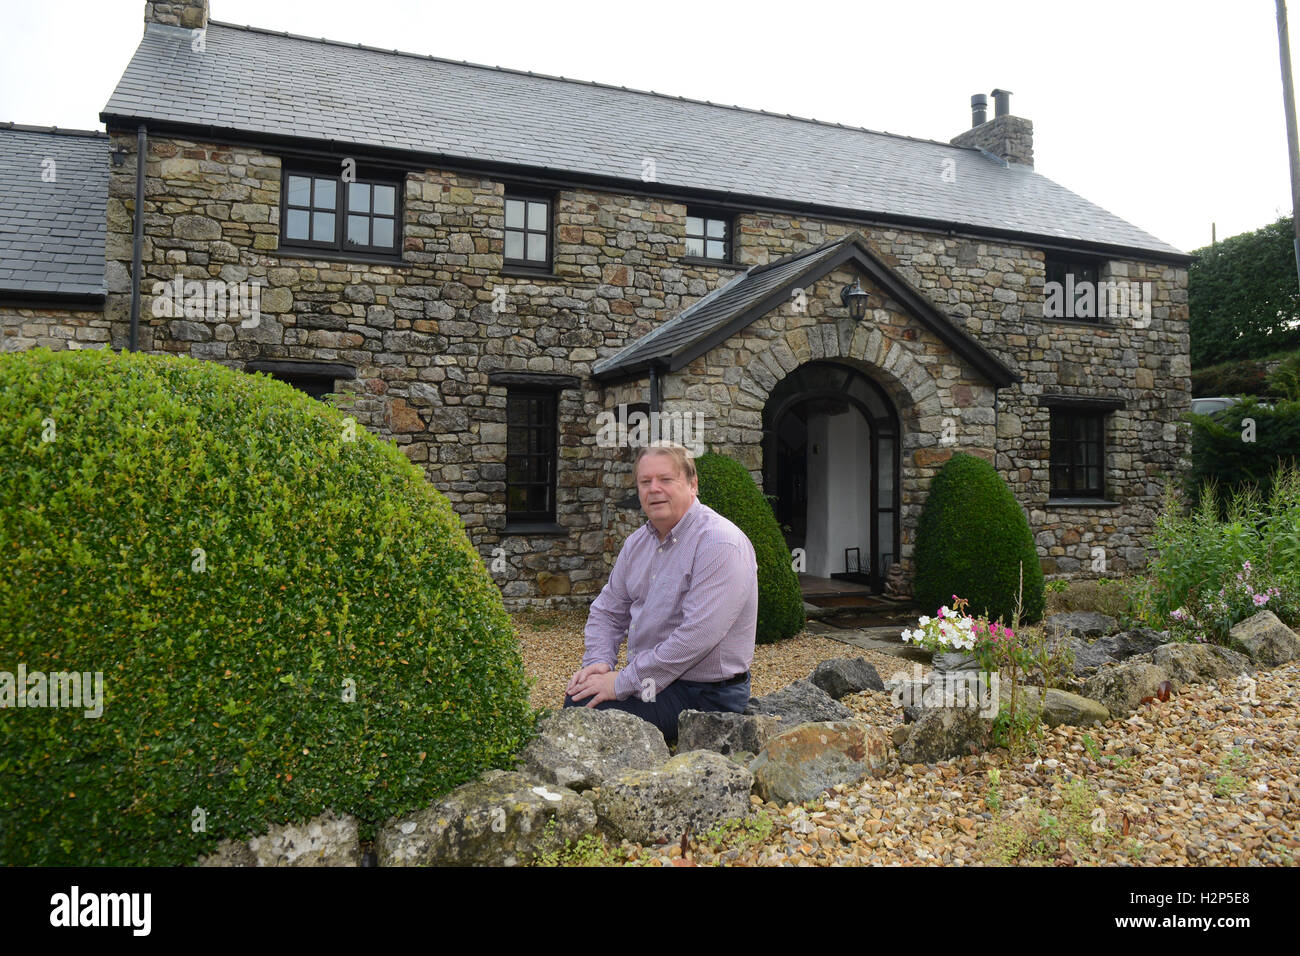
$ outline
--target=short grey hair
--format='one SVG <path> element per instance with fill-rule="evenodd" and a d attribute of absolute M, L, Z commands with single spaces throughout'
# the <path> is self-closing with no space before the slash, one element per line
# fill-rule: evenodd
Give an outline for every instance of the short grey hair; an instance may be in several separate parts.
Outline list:
<path fill-rule="evenodd" d="M 634 463 L 634 474 L 639 468 L 640 460 L 650 454 L 662 454 L 670 456 L 674 460 L 675 470 L 684 473 L 685 477 L 688 482 L 696 478 L 697 474 L 692 454 L 686 447 L 668 440 L 659 440 L 639 448 Z"/>

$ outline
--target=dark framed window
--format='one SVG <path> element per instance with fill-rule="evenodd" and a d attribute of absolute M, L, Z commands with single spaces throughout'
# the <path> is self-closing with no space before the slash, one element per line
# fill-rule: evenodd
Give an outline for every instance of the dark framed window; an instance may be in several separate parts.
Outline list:
<path fill-rule="evenodd" d="M 245 363 L 245 371 L 252 373 L 261 372 L 286 383 L 318 400 L 324 400 L 324 396 L 337 391 L 336 385 L 338 381 L 355 379 L 356 371 L 354 367 L 341 363 L 268 360 L 258 359 Z"/>
<path fill-rule="evenodd" d="M 1053 406 L 1050 410 L 1050 493 L 1052 497 L 1071 498 L 1104 498 L 1105 440 L 1105 426 L 1106 412 Z"/>
<path fill-rule="evenodd" d="M 505 201 L 504 264 L 509 267 L 549 271 L 551 264 L 551 231 L 553 207 L 552 197 L 507 191 Z"/>
<path fill-rule="evenodd" d="M 557 392 L 553 390 L 539 390 L 512 388 L 507 393 L 506 516 L 508 522 L 554 521 L 556 509 L 557 441 Z"/>
<path fill-rule="evenodd" d="M 712 259 L 725 262 L 732 261 L 732 218 L 722 213 L 688 206 L 686 222 L 686 257 Z"/>
<path fill-rule="evenodd" d="M 1045 262 L 1044 318 L 1086 322 L 1100 322 L 1101 304 L 1097 298 L 1102 266 L 1101 260 L 1060 256 L 1048 253 Z M 1085 286 L 1090 286 L 1090 292 L 1083 293 Z"/>
<path fill-rule="evenodd" d="M 399 180 L 358 178 L 353 182 L 344 182 L 340 175 L 286 168 L 283 176 L 280 244 L 283 250 L 319 250 L 400 258 L 402 238 L 401 221 L 401 185 Z"/>

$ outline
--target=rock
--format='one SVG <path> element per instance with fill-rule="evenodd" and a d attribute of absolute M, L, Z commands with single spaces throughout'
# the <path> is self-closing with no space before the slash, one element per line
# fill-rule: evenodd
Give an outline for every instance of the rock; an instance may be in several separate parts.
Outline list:
<path fill-rule="evenodd" d="M 707 712 L 687 710 L 680 712 L 678 720 L 678 752 L 683 753 L 694 750 L 707 750 L 726 755 L 747 751 L 752 754 L 761 751 L 768 741 L 785 729 L 785 724 L 774 717 L 725 712 Z"/>
<path fill-rule="evenodd" d="M 760 698 L 751 698 L 745 714 L 767 714 L 781 717 L 784 726 L 793 727 L 806 722 L 848 720 L 853 717 L 853 712 L 828 695 L 824 690 L 807 680 L 798 680 L 779 690 Z"/>
<path fill-rule="evenodd" d="M 379 866 L 448 865 L 517 866 L 547 852 L 553 852 L 595 830 L 598 818 L 590 802 L 568 788 L 554 786 L 517 772 L 494 770 L 448 794 L 429 809 L 398 817 L 386 822 L 376 837 L 376 853 Z"/>
<path fill-rule="evenodd" d="M 867 690 L 883 691 L 885 686 L 876 668 L 863 658 L 837 658 L 820 662 L 808 680 L 836 700 L 847 695 Z"/>
<path fill-rule="evenodd" d="M 899 747 L 911 734 L 913 728 L 907 724 L 898 724 L 893 730 L 891 734 L 891 738 L 895 747 Z"/>
<path fill-rule="evenodd" d="M 710 829 L 725 820 L 749 815 L 753 777 L 748 769 L 715 752 L 696 750 L 680 753 L 657 768 L 629 771 L 605 783 L 592 797 L 601 828 L 614 837 L 644 844 L 654 843 L 660 839 L 678 840 L 689 826 L 695 834 Z"/>
<path fill-rule="evenodd" d="M 212 853 L 197 860 L 197 866 L 242 866 L 275 867 L 321 866 L 332 867 L 360 866 L 362 857 L 356 820 L 349 815 L 337 816 L 331 810 L 304 823 L 271 827 L 266 834 L 245 841 L 225 840 Z"/>
<path fill-rule="evenodd" d="M 979 664 L 974 655 L 963 651 L 935 653 L 932 660 L 932 665 L 935 670 L 942 672 L 965 670 L 979 670 Z"/>
<path fill-rule="evenodd" d="M 803 608 L 806 620 L 821 620 L 830 615 L 831 609 L 812 604 L 804 600 Z"/>
<path fill-rule="evenodd" d="M 1169 643 L 1157 647 L 1152 654 L 1153 663 L 1168 672 L 1174 691 L 1179 691 L 1186 684 L 1205 683 L 1254 671 L 1254 667 L 1245 655 L 1227 648 L 1207 644 Z"/>
<path fill-rule="evenodd" d="M 1113 717 L 1128 716 L 1138 708 L 1144 698 L 1157 696 L 1160 683 L 1169 679 L 1169 674 L 1162 668 L 1146 661 L 1125 661 L 1103 667 L 1084 684 L 1083 696 L 1096 700 L 1105 706 Z"/>
<path fill-rule="evenodd" d="M 1083 696 L 1056 688 L 1048 688 L 1045 695 L 1040 687 L 1023 685 L 1017 690 L 1017 707 L 1023 706 L 1021 702 L 1039 712 L 1043 723 L 1052 728 L 1059 725 L 1084 726 L 1106 723 L 1110 718 L 1110 713 L 1103 703 Z M 1008 702 L 1010 695 L 1009 685 L 1002 685 L 1002 702 Z"/>
<path fill-rule="evenodd" d="M 1043 623 L 1044 630 L 1050 639 L 1068 636 L 1085 639 L 1093 639 L 1111 634 L 1118 630 L 1118 622 L 1110 616 L 1091 611 L 1075 611 L 1066 613 L 1060 613 L 1049 616 Z"/>
<path fill-rule="evenodd" d="M 1119 662 L 1137 655 L 1148 654 L 1158 646 L 1168 641 L 1168 633 L 1144 628 L 1137 628 L 1090 641 L 1075 637 L 1067 638 L 1074 655 L 1073 673 L 1079 676 L 1086 676 L 1105 664 Z"/>
<path fill-rule="evenodd" d="M 854 721 L 834 721 L 805 723 L 776 737 L 760 752 L 751 765 L 755 790 L 761 798 L 779 803 L 802 803 L 814 798 L 823 791 L 838 784 L 855 782 L 868 775 L 881 776 L 888 759 L 889 739 L 882 729 Z"/>
<path fill-rule="evenodd" d="M 538 735 L 520 754 L 520 769 L 549 783 L 581 791 L 593 788 L 629 770 L 654 768 L 667 761 L 670 755 L 662 733 L 652 724 L 632 714 L 615 710 L 599 710 L 583 707 L 571 707 L 562 709 L 541 722 Z"/>
<path fill-rule="evenodd" d="M 1272 611 L 1265 610 L 1235 625 L 1230 631 L 1230 638 L 1243 648 L 1245 652 L 1256 665 L 1271 668 L 1300 657 L 1300 637 L 1276 617 Z"/>
<path fill-rule="evenodd" d="M 981 752 L 988 747 L 992 731 L 992 719 L 980 717 L 976 710 L 970 708 L 936 707 L 921 711 L 917 720 L 910 726 L 910 732 L 898 749 L 899 761 L 906 763 L 927 763 Z"/>

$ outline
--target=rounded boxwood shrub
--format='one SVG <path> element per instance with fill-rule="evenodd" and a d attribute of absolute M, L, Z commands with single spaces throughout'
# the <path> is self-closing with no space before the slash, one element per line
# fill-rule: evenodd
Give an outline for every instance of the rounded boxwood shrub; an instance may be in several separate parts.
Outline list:
<path fill-rule="evenodd" d="M 915 596 L 924 613 L 932 614 L 941 606 L 950 605 L 954 594 L 969 601 L 968 612 L 1011 623 L 1020 584 L 1020 565 L 1023 561 L 1023 590 L 1022 623 L 1034 623 L 1042 617 L 1045 602 L 1043 574 L 1027 519 L 1007 484 L 986 460 L 958 452 L 933 477 L 918 525 L 915 552 Z"/>
<path fill-rule="evenodd" d="M 771 643 L 791 637 L 803 628 L 805 617 L 797 577 L 791 565 L 791 557 L 770 504 L 763 496 L 749 472 L 738 461 L 713 453 L 707 453 L 695 459 L 698 478 L 698 496 L 700 501 L 737 525 L 747 536 L 755 549 L 759 594 L 756 636 L 757 643 Z"/>
<path fill-rule="evenodd" d="M 0 859 L 9 864 L 180 864 L 192 861 L 224 838 L 254 836 L 272 823 L 305 820 L 329 808 L 357 816 L 369 829 L 393 814 L 417 808 L 490 767 L 506 767 L 536 726 L 520 656 L 500 595 L 449 504 L 391 442 L 381 441 L 339 411 L 279 382 L 189 358 L 37 349 L 0 359 L 0 671 L 55 672 L 103 672 L 102 715 L 88 718 L 81 708 L 3 709 L 4 746 L 0 750 Z"/>

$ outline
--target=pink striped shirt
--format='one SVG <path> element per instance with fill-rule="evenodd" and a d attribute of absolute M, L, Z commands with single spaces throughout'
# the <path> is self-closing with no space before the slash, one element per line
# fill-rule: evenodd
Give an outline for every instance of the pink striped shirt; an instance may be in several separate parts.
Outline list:
<path fill-rule="evenodd" d="M 736 525 L 696 499 L 666 537 L 661 539 L 650 521 L 627 537 L 604 588 L 591 606 L 585 633 L 584 666 L 603 661 L 613 670 L 625 636 L 628 642 L 628 663 L 615 680 L 615 694 L 620 701 L 651 687 L 656 694 L 678 679 L 713 683 L 747 672 L 754 653 L 758 600 L 756 555 L 750 540 Z"/>

